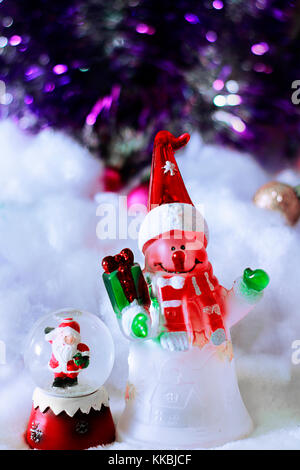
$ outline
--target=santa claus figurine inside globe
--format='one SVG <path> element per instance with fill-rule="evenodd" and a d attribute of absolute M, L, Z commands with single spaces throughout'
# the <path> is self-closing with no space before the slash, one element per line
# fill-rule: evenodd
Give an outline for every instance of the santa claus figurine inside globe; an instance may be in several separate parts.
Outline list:
<path fill-rule="evenodd" d="M 125 395 L 126 405 L 117 427 L 118 435 L 121 440 L 166 447 L 212 447 L 247 435 L 252 429 L 252 422 L 240 395 L 235 370 L 230 328 L 244 317 L 260 300 L 269 281 L 267 274 L 261 269 L 253 270 L 247 267 L 229 290 L 221 286 L 215 276 L 207 255 L 208 231 L 206 223 L 201 213 L 193 204 L 186 189 L 173 154 L 190 140 L 188 133 L 176 138 L 167 131 L 160 131 L 155 138 L 150 186 L 148 211 L 139 231 L 139 247 L 145 257 L 144 273 L 134 261 L 132 251 L 125 249 L 115 256 L 108 256 L 103 261 L 103 279 L 122 331 L 131 342 L 129 357 L 129 376 Z"/>
<path fill-rule="evenodd" d="M 78 375 L 80 371 L 88 367 L 89 363 L 89 357 L 90 351 L 88 345 L 81 343 L 80 328 L 80 324 L 70 317 L 63 320 L 57 328 L 49 327 L 45 328 L 45 339 L 52 345 L 52 355 L 49 364 L 50 369 L 54 371 L 54 380 L 52 387 L 64 388 L 78 385 Z"/>
<path fill-rule="evenodd" d="M 42 318 L 35 326 L 29 338 L 25 351 L 25 362 L 37 386 L 33 395 L 33 405 L 26 434 L 26 440 L 31 448 L 44 449 L 85 449 L 90 447 L 109 443 L 114 440 L 115 430 L 108 402 L 108 395 L 103 385 L 110 373 L 114 362 L 114 347 L 111 335 L 104 323 L 97 317 L 87 312 L 73 309 L 63 309 Z"/>

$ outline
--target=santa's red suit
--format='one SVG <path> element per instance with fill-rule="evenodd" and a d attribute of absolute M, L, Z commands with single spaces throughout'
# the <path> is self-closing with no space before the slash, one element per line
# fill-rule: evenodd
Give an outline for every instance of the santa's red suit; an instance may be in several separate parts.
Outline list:
<path fill-rule="evenodd" d="M 81 343 L 80 329 L 80 325 L 71 318 L 67 318 L 56 328 L 48 333 L 45 338 L 52 346 L 52 355 L 49 362 L 49 367 L 54 373 L 55 378 L 68 378 L 75 379 L 78 375 L 83 366 L 77 365 L 74 360 L 74 358 L 78 353 L 83 357 L 89 357 L 89 347 L 83 343 Z M 74 338 L 74 344 L 65 344 L 65 338 L 69 336 Z"/>

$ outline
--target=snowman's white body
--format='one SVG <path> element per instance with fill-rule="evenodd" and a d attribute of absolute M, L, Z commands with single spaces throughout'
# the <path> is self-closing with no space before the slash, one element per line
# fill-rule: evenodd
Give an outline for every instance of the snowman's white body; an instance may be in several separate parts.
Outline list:
<path fill-rule="evenodd" d="M 186 351 L 170 351 L 163 349 L 158 341 L 149 340 L 131 343 L 129 358 L 129 373 L 125 409 L 117 426 L 118 436 L 122 440 L 164 448 L 177 447 L 181 448 L 212 447 L 247 436 L 252 430 L 252 422 L 240 394 L 236 376 L 234 360 L 227 354 L 209 343 L 201 349 L 197 347 L 193 347 Z M 232 289 L 228 297 L 228 306 L 231 310 L 227 334 L 229 350 L 231 345 L 229 327 L 245 315 L 260 297 L 244 299 L 236 289 Z"/>

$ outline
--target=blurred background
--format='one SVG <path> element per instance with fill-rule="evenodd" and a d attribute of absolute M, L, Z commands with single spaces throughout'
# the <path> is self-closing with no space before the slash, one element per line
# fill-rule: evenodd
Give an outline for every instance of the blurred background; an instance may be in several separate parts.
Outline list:
<path fill-rule="evenodd" d="M 203 205 L 210 232 L 208 254 L 219 282 L 228 289 L 246 267 L 266 269 L 271 280 L 263 299 L 248 317 L 232 329 L 240 388 L 247 407 L 255 423 L 255 432 L 247 439 L 228 445 L 224 448 L 300 448 L 300 365 L 292 359 L 294 341 L 300 339 L 299 307 L 300 251 L 300 4 L 289 0 L 25 0 L 0 0 L 0 339 L 6 347 L 5 365 L 0 362 L 0 449 L 27 449 L 23 436 L 30 410 L 33 384 L 25 370 L 22 355 L 26 336 L 36 321 L 44 314 L 69 306 L 98 314 L 110 328 L 116 345 L 116 362 L 107 386 L 112 400 L 111 407 L 116 420 L 122 408 L 127 374 L 128 342 L 121 335 L 101 279 L 103 257 L 129 246 L 142 266 L 143 258 L 134 239 L 99 239 L 96 234 L 101 203 L 110 204 L 116 217 L 119 211 L 131 222 L 134 215 L 129 213 L 134 203 L 146 203 L 153 141 L 156 132 L 165 128 L 176 135 L 189 132 L 192 138 L 184 150 L 175 155 L 193 203 Z M 127 207 L 119 209 L 120 195 L 127 195 Z M 128 448 L 127 444 L 114 444 L 114 448 Z"/>
<path fill-rule="evenodd" d="M 41 0 L 2 0 L 0 7 L 0 76 L 2 89 L 1 116 L 12 116 L 23 130 L 35 132 L 49 126 L 67 132 L 85 145 L 111 169 L 105 177 L 106 183 L 117 189 L 149 165 L 153 137 L 158 130 L 166 127 L 175 134 L 187 130 L 198 129 L 206 142 L 226 144 L 242 150 L 253 152 L 264 167 L 278 169 L 287 164 L 296 164 L 299 157 L 300 107 L 292 103 L 292 83 L 299 78 L 300 7 L 295 0 L 163 0 L 63 0 L 59 1 Z"/>

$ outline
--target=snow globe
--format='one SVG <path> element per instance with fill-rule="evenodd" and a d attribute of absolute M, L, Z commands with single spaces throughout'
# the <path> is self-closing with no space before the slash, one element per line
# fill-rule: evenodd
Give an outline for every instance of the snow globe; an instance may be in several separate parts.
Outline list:
<path fill-rule="evenodd" d="M 33 395 L 33 405 L 26 433 L 26 440 L 29 446 L 36 449 L 71 450 L 78 450 L 107 444 L 115 440 L 115 428 L 109 406 L 109 398 L 106 390 L 103 385 L 111 373 L 114 361 L 114 346 L 112 337 L 106 325 L 96 316 L 90 313 L 76 309 L 63 309 L 49 314 L 40 319 L 34 326 L 25 345 L 24 361 L 27 368 L 36 385 Z"/>

